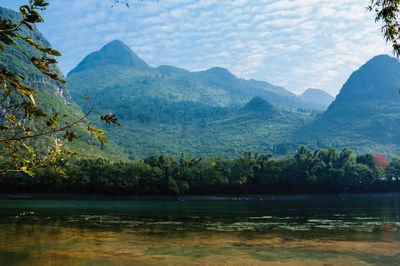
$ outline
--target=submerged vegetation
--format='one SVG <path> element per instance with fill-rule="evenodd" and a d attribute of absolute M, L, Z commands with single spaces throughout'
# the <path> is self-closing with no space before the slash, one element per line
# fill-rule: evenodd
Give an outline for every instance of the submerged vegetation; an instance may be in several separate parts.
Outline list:
<path fill-rule="evenodd" d="M 154 195 L 215 194 L 284 193 L 331 193 L 354 192 L 377 192 L 400 191 L 400 158 L 393 158 L 389 163 L 381 154 L 373 155 L 368 154 L 357 156 L 347 149 L 338 152 L 335 148 L 319 149 L 312 151 L 301 145 L 294 156 L 288 156 L 281 158 L 275 158 L 270 154 L 264 154 L 260 155 L 247 152 L 242 156 L 234 159 L 225 159 L 218 157 L 203 158 L 199 157 L 185 158 L 183 154 L 178 161 L 168 156 L 152 156 L 142 160 L 115 163 L 101 159 L 90 160 L 86 159 L 67 163 L 61 166 L 63 173 L 52 168 L 38 169 L 34 178 L 20 173 L 11 173 L 5 178 L 0 179 L 0 192 L 95 193 L 125 195 L 139 194 Z"/>

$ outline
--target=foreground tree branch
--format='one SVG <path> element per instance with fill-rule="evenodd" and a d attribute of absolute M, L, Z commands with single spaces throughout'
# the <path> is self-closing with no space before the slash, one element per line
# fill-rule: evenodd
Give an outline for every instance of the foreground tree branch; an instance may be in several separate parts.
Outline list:
<path fill-rule="evenodd" d="M 31 86 L 22 83 L 25 79 L 24 75 L 14 73 L 0 62 L 0 104 L 3 118 L 0 115 L 0 147 L 7 153 L 2 158 L 10 162 L 10 167 L 0 170 L 0 176 L 12 172 L 24 172 L 33 176 L 33 170 L 43 167 L 56 166 L 59 161 L 74 153 L 64 150 L 58 138 L 61 132 L 64 139 L 70 142 L 78 138 L 77 132 L 72 129 L 79 124 L 86 123 L 89 134 L 94 135 L 105 145 L 108 141 L 102 130 L 91 126 L 91 122 L 86 121 L 93 108 L 88 98 L 84 97 L 90 105 L 89 111 L 80 118 L 72 119 L 66 114 L 61 116 L 57 113 L 48 114 L 36 104 L 35 97 L 36 92 Z M 29 4 L 20 7 L 21 18 L 16 24 L 9 19 L 0 18 L 0 52 L 5 52 L 6 47 L 13 46 L 41 73 L 56 82 L 66 83 L 54 71 L 53 65 L 58 62 L 52 57 L 61 55 L 57 50 L 41 46 L 29 37 L 19 33 L 23 26 L 30 31 L 34 31 L 34 24 L 44 22 L 38 11 L 44 11 L 49 4 L 44 0 L 29 0 Z M 29 145 L 26 141 L 36 144 L 39 140 L 53 136 L 55 144 L 48 148 L 35 145 Z M 112 113 L 100 117 L 105 123 L 119 125 L 116 117 Z M 42 56 L 32 56 L 18 43 L 24 43 Z"/>
<path fill-rule="evenodd" d="M 381 31 L 386 42 L 392 45 L 393 51 L 397 58 L 400 56 L 400 41 L 399 43 L 400 37 L 400 0 L 370 0 L 370 5 L 368 6 L 368 10 L 376 13 L 375 22 L 382 22 L 383 26 L 381 27 Z"/>

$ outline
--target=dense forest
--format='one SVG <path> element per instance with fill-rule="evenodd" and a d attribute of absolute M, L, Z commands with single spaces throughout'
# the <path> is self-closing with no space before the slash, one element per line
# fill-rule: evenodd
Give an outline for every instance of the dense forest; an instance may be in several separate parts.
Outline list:
<path fill-rule="evenodd" d="M 60 169 L 46 168 L 37 170 L 34 177 L 21 173 L 10 173 L 0 179 L 0 192 L 28 192 L 101 194 L 124 195 L 185 195 L 208 194 L 229 194 L 233 195 L 257 193 L 271 194 L 284 193 L 332 193 L 355 192 L 387 192 L 400 191 L 400 158 L 394 158 L 389 162 L 380 154 L 366 154 L 357 156 L 347 149 L 338 152 L 335 148 L 319 149 L 312 151 L 301 145 L 294 156 L 288 156 L 281 158 L 275 158 L 270 154 L 264 154 L 260 155 L 247 152 L 242 156 L 234 159 L 224 159 L 219 157 L 203 158 L 198 157 L 186 158 L 182 154 L 179 160 L 166 156 L 152 156 L 142 160 L 114 163 L 102 159 L 88 160 L 79 160 L 62 163 Z"/>

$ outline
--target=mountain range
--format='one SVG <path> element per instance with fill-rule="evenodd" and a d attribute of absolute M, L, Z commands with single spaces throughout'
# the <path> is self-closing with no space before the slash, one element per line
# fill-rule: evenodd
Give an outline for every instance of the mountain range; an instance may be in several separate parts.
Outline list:
<path fill-rule="evenodd" d="M 193 155 L 210 155 L 235 156 L 246 150 L 255 150 L 261 152 L 270 152 L 280 155 L 293 152 L 300 143 L 314 148 L 332 145 L 341 148 L 348 147 L 360 152 L 387 151 L 391 154 L 396 154 L 398 141 L 395 129 L 400 128 L 395 119 L 398 105 L 396 96 L 399 62 L 395 59 L 384 55 L 373 58 L 352 75 L 344 85 L 336 99 L 324 91 L 316 89 L 308 89 L 299 97 L 281 87 L 262 81 L 239 79 L 226 69 L 215 67 L 204 71 L 194 72 L 171 66 L 160 66 L 153 69 L 135 54 L 122 41 L 113 41 L 98 51 L 90 54 L 74 69 L 67 76 L 70 91 L 77 103 L 83 94 L 89 96 L 95 105 L 100 106 L 103 110 L 118 113 L 124 126 L 116 132 L 112 129 L 109 133 L 115 137 L 115 143 L 135 158 L 157 153 L 165 153 L 178 156 L 181 151 Z M 327 111 L 321 111 L 328 106 Z"/>
<path fill-rule="evenodd" d="M 274 105 L 289 108 L 304 107 L 314 109 L 323 109 L 328 106 L 308 99 L 304 101 L 299 97 L 284 88 L 262 81 L 252 80 L 245 80 L 237 77 L 224 68 L 216 67 L 204 71 L 192 72 L 179 68 L 165 65 L 153 68 L 137 56 L 129 47 L 118 39 L 107 44 L 101 49 L 86 56 L 67 76 L 69 87 L 73 94 L 78 87 L 80 93 L 93 92 L 102 93 L 106 90 L 108 94 L 111 89 L 118 96 L 124 93 L 129 94 L 129 98 L 135 102 L 139 98 L 156 98 L 166 100 L 170 102 L 189 101 L 214 106 L 224 107 L 229 106 L 241 106 L 256 96 L 263 97 Z"/>
<path fill-rule="evenodd" d="M 121 127 L 104 128 L 112 143 L 105 148 L 95 144 L 86 135 L 74 145 L 84 155 L 129 159 L 143 158 L 155 154 L 178 156 L 182 153 L 193 156 L 211 156 L 234 157 L 248 150 L 263 153 L 272 153 L 280 157 L 292 153 L 302 144 L 314 149 L 331 145 L 340 149 L 347 147 L 358 153 L 382 153 L 390 157 L 400 153 L 400 99 L 398 93 L 400 86 L 400 64 L 398 60 L 386 55 L 377 56 L 368 61 L 351 75 L 335 98 L 321 90 L 308 89 L 299 97 L 284 88 L 264 81 L 250 80 L 238 78 L 226 69 L 217 67 L 202 71 L 193 72 L 177 67 L 164 65 L 157 67 L 150 66 L 121 41 L 116 40 L 86 56 L 67 76 L 67 86 L 47 80 L 38 73 L 12 48 L 0 54 L 0 61 L 13 70 L 27 77 L 27 82 L 39 92 L 37 97 L 43 108 L 50 111 L 55 110 L 77 117 L 87 110 L 87 103 L 81 96 L 88 96 L 98 113 L 114 113 L 118 115 Z M 17 19 L 17 13 L 6 9 L 0 9 L 1 16 L 8 16 Z M 47 46 L 51 46 L 36 29 L 33 37 Z M 96 122 L 97 113 L 89 118 Z M 61 73 L 56 67 L 55 72 Z"/>
<path fill-rule="evenodd" d="M 308 112 L 296 112 L 297 109 L 321 108 L 321 104 L 304 101 L 284 88 L 261 81 L 240 79 L 225 69 L 216 67 L 204 71 L 192 72 L 180 68 L 169 66 L 151 67 L 138 57 L 122 41 L 112 41 L 99 50 L 88 55 L 67 76 L 68 89 L 76 102 L 84 108 L 86 103 L 82 99 L 82 95 L 88 96 L 93 104 L 105 112 L 117 113 L 121 121 L 121 128 L 111 129 L 107 132 L 114 137 L 114 144 L 124 148 L 126 154 L 131 154 L 131 158 L 144 157 L 153 154 L 171 154 L 177 157 L 182 152 L 191 155 L 202 155 L 206 156 L 217 155 L 228 157 L 239 155 L 246 150 L 258 149 L 262 152 L 272 152 L 275 144 L 283 142 L 290 137 L 290 132 L 310 120 L 313 115 Z"/>

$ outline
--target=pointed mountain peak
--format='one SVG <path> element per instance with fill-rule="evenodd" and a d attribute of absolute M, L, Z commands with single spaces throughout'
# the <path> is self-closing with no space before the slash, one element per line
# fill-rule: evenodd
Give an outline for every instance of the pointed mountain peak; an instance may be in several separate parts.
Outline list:
<path fill-rule="evenodd" d="M 255 97 L 254 97 L 242 108 L 245 109 L 259 109 L 261 110 L 266 109 L 273 108 L 275 107 L 266 100 L 261 97 L 257 96 Z"/>
<path fill-rule="evenodd" d="M 76 68 L 71 71 L 68 75 L 69 75 L 75 72 L 80 72 L 81 70 L 88 69 L 103 68 L 111 65 L 116 66 L 121 66 L 131 68 L 137 70 L 151 70 L 152 68 L 133 52 L 126 44 L 119 40 L 114 40 L 104 46 L 98 51 L 92 53 L 87 56 L 80 62 Z"/>
<path fill-rule="evenodd" d="M 130 48 L 123 42 L 119 40 L 114 40 L 105 45 L 103 47 L 101 50 L 114 49 L 126 49 L 130 50 Z"/>
<path fill-rule="evenodd" d="M 119 40 L 116 40 L 112 41 L 103 46 L 98 52 L 104 54 L 115 53 L 133 56 L 137 56 L 125 43 Z"/>
<path fill-rule="evenodd" d="M 268 117 L 272 117 L 281 114 L 280 110 L 274 106 L 266 100 L 260 97 L 257 96 L 253 98 L 240 110 L 243 112 L 254 112 L 259 114 L 260 115 Z"/>
<path fill-rule="evenodd" d="M 398 90 L 400 86 L 400 63 L 398 59 L 387 55 L 378 55 L 371 59 L 354 72 L 352 74 L 343 86 L 339 94 L 336 99 L 340 101 L 344 99 L 351 99 L 357 101 L 362 101 L 366 99 L 396 99 L 398 96 Z"/>

